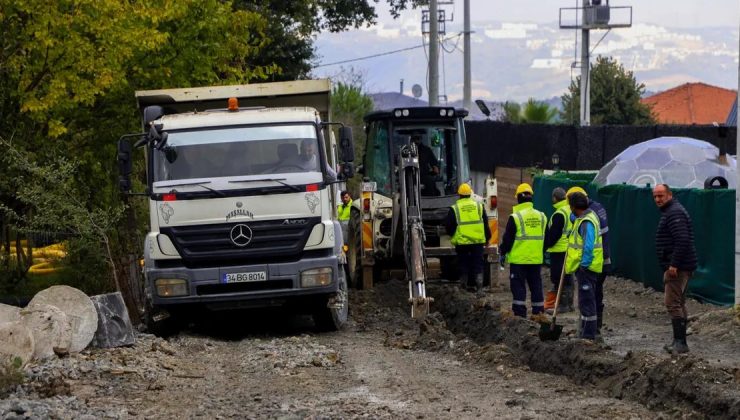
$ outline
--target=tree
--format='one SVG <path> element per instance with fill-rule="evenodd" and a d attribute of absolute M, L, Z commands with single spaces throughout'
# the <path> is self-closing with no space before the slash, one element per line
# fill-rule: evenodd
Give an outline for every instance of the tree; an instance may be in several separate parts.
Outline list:
<path fill-rule="evenodd" d="M 131 229 L 106 222 L 116 220 L 125 205 L 116 187 L 115 141 L 122 133 L 140 131 L 140 124 L 134 102 L 133 90 L 235 83 L 267 77 L 276 66 L 254 66 L 253 59 L 268 42 L 263 32 L 268 23 L 258 14 L 247 10 L 235 11 L 231 3 L 218 0 L 150 3 L 146 1 L 84 0 L 71 3 L 63 2 L 0 0 L 0 21 L 5 33 L 0 39 L 0 130 L 6 140 L 0 147 L 0 157 L 14 156 L 13 162 L 24 162 L 23 166 L 0 163 L 0 237 L 7 253 L 11 239 L 17 243 L 35 229 L 72 234 L 87 241 L 87 250 L 104 249 L 102 253 L 87 253 L 77 262 L 87 266 L 93 260 L 124 270 L 129 266 L 120 263 L 124 254 L 140 252 L 141 242 Z M 38 190 L 29 190 L 24 187 L 49 186 L 49 179 L 57 176 L 66 193 L 53 193 L 54 200 L 28 199 L 39 196 Z M 96 275 L 110 280 L 122 277 L 97 271 Z M 56 171 L 44 174 L 37 168 L 56 167 Z M 0 273 L 0 281 L 8 280 L 7 271 Z M 29 260 L 29 254 L 17 261 Z M 8 258 L 0 258 L 4 266 Z M 16 245 L 17 253 L 24 252 Z"/>
<path fill-rule="evenodd" d="M 637 82 L 632 71 L 626 71 L 623 66 L 610 57 L 603 57 L 599 56 L 591 71 L 590 101 L 591 117 L 592 124 L 615 124 L 636 125 L 655 124 L 655 118 L 649 106 L 641 103 L 640 99 L 645 89 L 644 84 Z M 579 76 L 575 81 L 571 82 L 567 93 L 562 96 L 563 109 L 560 114 L 563 121 L 570 124 L 579 124 L 580 118 L 580 94 L 581 80 Z"/>
<path fill-rule="evenodd" d="M 513 123 L 540 123 L 547 124 L 554 123 L 557 118 L 558 111 L 543 101 L 538 101 L 532 98 L 530 98 L 523 106 L 518 103 L 508 101 L 504 103 L 503 107 L 504 113 L 502 121 Z"/>
<path fill-rule="evenodd" d="M 355 80 L 355 84 L 349 84 L 344 82 L 340 82 L 334 85 L 331 97 L 331 102 L 332 120 L 335 122 L 340 122 L 352 128 L 353 132 L 355 152 L 355 164 L 362 162 L 365 146 L 365 138 L 363 130 L 364 123 L 363 118 L 365 115 L 373 110 L 373 103 L 369 96 L 365 95 L 362 91 L 362 86 L 361 77 L 352 71 L 352 74 L 356 76 L 350 78 Z M 356 188 L 360 178 L 357 176 L 348 182 L 348 188 L 352 191 Z"/>

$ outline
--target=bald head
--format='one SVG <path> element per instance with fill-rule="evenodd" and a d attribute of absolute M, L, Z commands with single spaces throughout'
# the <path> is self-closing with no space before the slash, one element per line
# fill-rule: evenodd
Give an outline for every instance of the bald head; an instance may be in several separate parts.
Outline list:
<path fill-rule="evenodd" d="M 670 188 L 667 184 L 659 184 L 654 187 L 653 192 L 653 197 L 656 204 L 660 209 L 667 204 L 672 200 L 672 192 Z"/>

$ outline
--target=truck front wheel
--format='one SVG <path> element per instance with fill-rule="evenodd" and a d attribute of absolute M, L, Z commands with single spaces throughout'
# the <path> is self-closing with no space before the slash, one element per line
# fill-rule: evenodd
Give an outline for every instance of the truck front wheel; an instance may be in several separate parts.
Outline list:
<path fill-rule="evenodd" d="M 349 305 L 348 296 L 348 289 L 346 271 L 346 267 L 341 264 L 338 268 L 337 280 L 338 282 L 338 288 L 336 294 L 321 302 L 319 307 L 313 312 L 313 319 L 317 329 L 321 331 L 336 331 L 342 329 L 348 321 L 348 309 Z"/>

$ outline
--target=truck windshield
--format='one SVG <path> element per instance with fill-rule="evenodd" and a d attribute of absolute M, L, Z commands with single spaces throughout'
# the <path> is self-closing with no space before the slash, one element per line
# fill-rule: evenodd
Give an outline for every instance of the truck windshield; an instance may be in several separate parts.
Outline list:
<path fill-rule="evenodd" d="M 154 182 L 184 179 L 258 175 L 263 174 L 321 172 L 321 162 L 325 160 L 320 158 L 316 127 L 310 124 L 294 125 L 245 127 L 169 131 L 167 145 L 163 150 L 153 150 L 153 162 Z"/>

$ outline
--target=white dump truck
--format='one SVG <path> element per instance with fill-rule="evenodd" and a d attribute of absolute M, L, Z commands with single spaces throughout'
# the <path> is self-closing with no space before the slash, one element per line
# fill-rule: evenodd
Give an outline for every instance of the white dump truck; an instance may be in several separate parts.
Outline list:
<path fill-rule="evenodd" d="M 350 128 L 339 127 L 339 144 L 335 141 L 329 118 L 331 83 L 327 79 L 135 92 L 145 132 L 123 136 L 117 145 L 122 190 L 131 194 L 132 155 L 139 149 L 144 149 L 146 158 L 146 194 L 149 203 L 150 227 L 144 243 L 144 289 L 147 300 L 149 325 L 155 329 L 197 307 L 218 310 L 273 306 L 311 313 L 319 330 L 339 329 L 346 322 L 348 312 L 346 260 L 341 230 L 336 217 L 337 191 L 342 180 L 352 175 L 354 155 Z"/>

